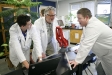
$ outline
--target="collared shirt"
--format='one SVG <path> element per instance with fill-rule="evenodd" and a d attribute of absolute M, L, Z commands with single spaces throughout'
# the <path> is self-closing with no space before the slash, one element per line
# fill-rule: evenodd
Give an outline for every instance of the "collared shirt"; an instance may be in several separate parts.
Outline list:
<path fill-rule="evenodd" d="M 26 41 L 27 31 L 27 29 L 24 33 L 23 31 L 22 33 Z"/>
<path fill-rule="evenodd" d="M 52 23 L 50 24 L 46 22 L 47 28 L 47 33 L 48 41 L 47 50 L 50 50 L 52 53 L 54 51 L 53 48 L 54 50 L 52 41 L 53 35 L 53 24 Z"/>
<path fill-rule="evenodd" d="M 47 28 L 47 33 L 48 41 L 48 45 L 51 41 L 52 43 L 53 31 L 53 26 L 52 28 L 53 24 L 52 23 L 50 24 L 46 22 Z"/>

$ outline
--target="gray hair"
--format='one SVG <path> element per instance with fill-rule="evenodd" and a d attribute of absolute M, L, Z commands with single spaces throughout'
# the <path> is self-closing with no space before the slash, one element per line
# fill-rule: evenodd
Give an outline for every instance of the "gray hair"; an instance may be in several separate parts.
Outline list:
<path fill-rule="evenodd" d="M 55 8 L 51 6 L 49 6 L 45 9 L 44 14 L 47 15 L 51 9 L 52 10 L 56 13 L 55 10 Z"/>

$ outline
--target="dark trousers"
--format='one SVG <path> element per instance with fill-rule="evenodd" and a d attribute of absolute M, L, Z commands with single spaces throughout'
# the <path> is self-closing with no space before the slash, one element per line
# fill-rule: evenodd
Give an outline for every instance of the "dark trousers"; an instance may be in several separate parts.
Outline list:
<path fill-rule="evenodd" d="M 96 65 L 97 75 L 106 75 L 103 68 L 101 63 L 99 63 L 97 67 Z"/>

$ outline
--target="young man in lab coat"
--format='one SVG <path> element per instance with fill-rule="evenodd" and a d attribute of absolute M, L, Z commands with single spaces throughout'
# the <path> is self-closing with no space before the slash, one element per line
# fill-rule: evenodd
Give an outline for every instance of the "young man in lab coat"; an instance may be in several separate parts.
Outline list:
<path fill-rule="evenodd" d="M 91 11 L 89 9 L 85 8 L 80 8 L 82 9 L 78 10 L 77 15 L 78 20 L 81 26 L 84 27 L 83 32 L 80 43 L 80 47 L 78 48 L 78 52 L 76 56 L 75 60 L 69 62 L 69 63 L 74 65 L 75 68 L 77 66 L 75 65 L 81 64 L 85 59 L 90 51 L 91 49 L 93 53 L 97 55 L 95 56 L 99 57 L 97 58 L 100 59 L 100 62 L 97 67 L 97 71 L 98 75 L 112 75 L 112 29 L 111 29 L 106 25 L 96 18 L 94 17 L 92 17 Z"/>
<path fill-rule="evenodd" d="M 9 53 L 10 59 L 12 63 L 16 68 L 20 68 L 22 65 L 28 69 L 29 68 L 30 56 L 30 48 L 32 40 L 33 40 L 35 50 L 33 50 L 32 55 L 35 53 L 36 54 L 35 58 L 38 59 L 40 60 L 38 61 L 42 61 L 42 49 L 40 40 L 39 36 L 40 38 L 39 34 L 36 29 L 34 25 L 32 25 L 30 17 L 26 15 L 19 15 L 17 18 L 17 23 L 16 23 L 13 25 L 11 27 L 9 31 L 10 34 L 9 47 L 10 48 Z"/>
<path fill-rule="evenodd" d="M 43 53 L 43 56 L 45 56 L 48 55 L 46 56 L 53 54 L 53 53 L 57 53 L 58 52 L 57 49 L 57 45 L 56 34 L 55 30 L 56 32 L 56 27 L 58 24 L 58 23 L 55 17 L 56 16 L 55 9 L 54 7 L 50 6 L 48 6 L 45 10 L 44 15 L 45 13 L 45 17 L 41 17 L 35 21 L 34 25 L 35 25 L 37 30 L 39 30 L 40 38 L 41 36 L 41 42 L 43 51 L 42 55 Z M 35 61 L 36 61 L 36 59 L 32 59 Z"/>

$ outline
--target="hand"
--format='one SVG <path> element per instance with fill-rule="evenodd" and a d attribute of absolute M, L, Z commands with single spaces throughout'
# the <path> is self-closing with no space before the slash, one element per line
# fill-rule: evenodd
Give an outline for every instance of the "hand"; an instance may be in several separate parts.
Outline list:
<path fill-rule="evenodd" d="M 27 68 L 25 69 L 29 69 L 29 64 L 26 60 L 21 63 Z"/>
<path fill-rule="evenodd" d="M 30 59 L 32 65 L 33 64 L 35 63 L 32 58 L 32 55 L 30 55 Z"/>
<path fill-rule="evenodd" d="M 70 64 L 73 65 L 73 69 L 74 68 L 79 64 L 74 60 L 73 61 L 69 61 Z"/>
<path fill-rule="evenodd" d="M 74 52 L 77 54 L 78 50 L 76 49 Z"/>
<path fill-rule="evenodd" d="M 42 53 L 42 58 L 45 58 L 46 57 L 45 53 Z"/>
<path fill-rule="evenodd" d="M 41 62 L 42 61 L 42 57 L 38 57 L 38 62 Z"/>

